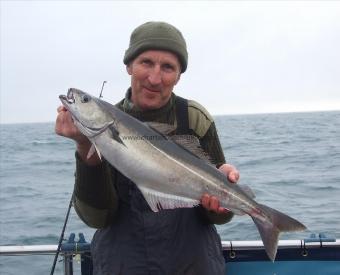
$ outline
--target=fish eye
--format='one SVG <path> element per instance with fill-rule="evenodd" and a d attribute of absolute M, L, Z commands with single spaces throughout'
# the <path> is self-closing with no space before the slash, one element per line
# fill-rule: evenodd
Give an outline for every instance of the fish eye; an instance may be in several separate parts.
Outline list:
<path fill-rule="evenodd" d="M 82 95 L 81 100 L 82 103 L 86 103 L 90 101 L 91 99 L 92 98 L 88 95 Z"/>

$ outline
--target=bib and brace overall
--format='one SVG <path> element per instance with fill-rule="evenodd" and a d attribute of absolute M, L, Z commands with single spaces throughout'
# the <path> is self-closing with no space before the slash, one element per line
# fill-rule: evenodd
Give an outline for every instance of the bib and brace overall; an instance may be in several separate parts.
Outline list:
<path fill-rule="evenodd" d="M 118 171 L 112 167 L 112 174 L 116 177 L 115 186 L 119 199 L 119 207 L 114 221 L 106 228 L 97 230 L 92 241 L 92 251 L 94 266 L 93 275 L 205 275 L 220 275 L 225 274 L 225 267 L 220 238 L 213 224 L 209 224 L 204 218 L 201 207 L 162 210 L 156 213 L 152 211 L 136 185 Z M 176 134 L 191 134 L 188 123 L 188 110 L 187 99 L 176 97 L 176 109 L 177 125 Z"/>

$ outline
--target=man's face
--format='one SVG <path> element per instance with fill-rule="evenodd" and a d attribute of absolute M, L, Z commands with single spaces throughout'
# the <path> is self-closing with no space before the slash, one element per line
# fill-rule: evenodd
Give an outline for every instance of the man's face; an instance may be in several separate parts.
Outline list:
<path fill-rule="evenodd" d="M 136 106 L 143 110 L 157 109 L 165 105 L 168 101 L 170 99 L 173 88 L 176 85 L 180 78 L 181 68 L 179 61 L 176 55 L 168 51 L 150 50 L 142 53 L 133 60 L 127 67 L 127 71 L 131 77 L 131 85 L 132 91 L 131 100 L 134 104 Z"/>

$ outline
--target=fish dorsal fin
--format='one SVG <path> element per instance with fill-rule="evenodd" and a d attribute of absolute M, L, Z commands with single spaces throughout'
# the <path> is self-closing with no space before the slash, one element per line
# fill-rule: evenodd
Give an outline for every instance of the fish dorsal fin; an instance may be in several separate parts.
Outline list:
<path fill-rule="evenodd" d="M 149 205 L 152 210 L 152 211 L 157 212 L 164 209 L 186 208 L 190 208 L 196 206 L 200 204 L 199 200 L 190 199 L 186 197 L 182 197 L 174 195 L 172 195 L 160 192 L 144 187 L 140 187 L 140 189 L 145 199 Z"/>
<path fill-rule="evenodd" d="M 244 184 L 240 184 L 238 185 L 250 198 L 254 199 L 256 197 L 254 192 L 253 191 L 250 187 L 250 186 Z"/>
<path fill-rule="evenodd" d="M 145 122 L 145 124 L 146 124 L 154 130 L 160 133 L 161 134 L 166 135 L 166 136 L 170 135 L 175 132 L 176 128 L 172 125 L 164 123 L 155 122 L 149 121 L 151 122 Z"/>
<path fill-rule="evenodd" d="M 207 161 L 207 162 L 215 164 L 213 160 L 209 155 L 209 154 L 204 151 L 201 146 L 199 140 L 196 136 L 192 135 L 176 135 L 169 137 L 171 140 L 185 149 L 198 158 Z"/>

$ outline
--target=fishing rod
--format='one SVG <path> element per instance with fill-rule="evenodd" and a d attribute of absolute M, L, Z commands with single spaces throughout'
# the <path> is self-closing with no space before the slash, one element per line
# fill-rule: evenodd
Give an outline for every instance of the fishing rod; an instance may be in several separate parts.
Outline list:
<path fill-rule="evenodd" d="M 62 242 L 64 238 L 64 235 L 65 231 L 69 216 L 72 205 L 73 199 L 73 194 L 75 193 L 72 193 L 68 208 L 64 223 L 63 227 L 59 240 L 57 250 L 55 255 L 53 264 L 51 270 L 50 275 L 53 275 L 54 273 L 55 268 L 57 260 L 59 255 Z"/>
<path fill-rule="evenodd" d="M 105 85 L 107 81 L 103 81 L 100 94 L 99 97 L 100 98 L 104 97 L 102 95 L 102 94 L 104 86 Z"/>

